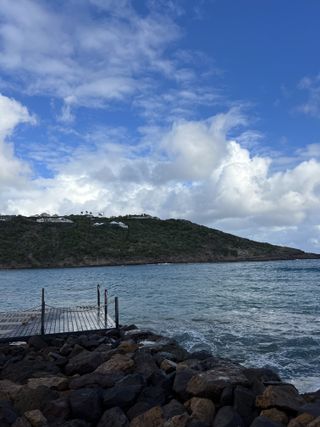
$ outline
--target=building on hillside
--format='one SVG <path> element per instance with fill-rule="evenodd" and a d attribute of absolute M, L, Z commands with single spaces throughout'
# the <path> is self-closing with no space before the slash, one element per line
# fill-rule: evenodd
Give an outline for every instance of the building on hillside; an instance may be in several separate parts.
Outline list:
<path fill-rule="evenodd" d="M 42 217 L 36 219 L 36 222 L 41 223 L 73 223 L 75 222 L 67 218 L 61 217 Z"/>
<path fill-rule="evenodd" d="M 118 227 L 125 229 L 128 229 L 128 225 L 127 225 L 122 222 L 111 221 L 110 224 L 111 226 Z"/>

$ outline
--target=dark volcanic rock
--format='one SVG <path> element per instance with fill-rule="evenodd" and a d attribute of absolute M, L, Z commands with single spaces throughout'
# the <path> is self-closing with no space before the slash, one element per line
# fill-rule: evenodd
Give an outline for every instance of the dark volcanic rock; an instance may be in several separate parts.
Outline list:
<path fill-rule="evenodd" d="M 180 415 L 186 412 L 186 408 L 180 402 L 175 399 L 172 399 L 169 403 L 163 406 L 162 408 L 164 415 L 165 419 L 168 419 L 173 417 L 177 415 Z"/>
<path fill-rule="evenodd" d="M 8 427 L 12 426 L 12 425 L 18 417 L 19 415 L 15 409 L 10 401 L 6 401 L 2 400 L 1 402 L 0 400 L 0 426 L 3 427 Z"/>
<path fill-rule="evenodd" d="M 283 427 L 283 424 L 272 421 L 271 419 L 263 416 L 258 416 L 252 423 L 250 427 Z"/>
<path fill-rule="evenodd" d="M 267 409 L 272 407 L 276 407 L 281 409 L 294 411 L 298 411 L 299 409 L 305 402 L 302 397 L 300 397 L 298 392 L 296 388 L 292 385 L 279 385 L 275 386 L 268 386 L 262 395 L 261 395 L 256 398 L 256 406 L 263 409 Z"/>
<path fill-rule="evenodd" d="M 105 411 L 100 420 L 97 426 L 98 427 L 128 427 L 129 423 L 128 419 L 122 410 L 118 407 L 113 408 Z"/>
<path fill-rule="evenodd" d="M 215 418 L 213 423 L 213 427 L 244 427 L 244 424 L 241 417 L 240 416 L 231 406 L 223 406 L 218 412 Z"/>
<path fill-rule="evenodd" d="M 173 387 L 174 392 L 183 400 L 185 400 L 189 397 L 189 393 L 187 391 L 187 386 L 189 382 L 194 375 L 196 371 L 186 368 L 182 369 L 178 369 L 175 376 Z"/>
<path fill-rule="evenodd" d="M 14 404 L 15 408 L 22 414 L 27 411 L 33 410 L 34 409 L 38 409 L 43 410 L 48 403 L 52 400 L 57 399 L 59 396 L 58 392 L 52 390 L 47 387 L 43 386 L 39 386 L 38 388 L 32 389 L 28 387 L 24 387 L 20 390 L 15 399 Z"/>
<path fill-rule="evenodd" d="M 236 386 L 234 393 L 234 408 L 240 415 L 243 419 L 246 425 L 250 425 L 253 420 L 258 414 L 255 408 L 255 396 L 253 392 L 249 389 L 242 386 Z"/>
<path fill-rule="evenodd" d="M 97 422 L 102 414 L 102 403 L 101 394 L 100 390 L 94 389 L 81 389 L 72 391 L 70 395 L 70 402 L 71 412 L 73 417 L 83 419 L 90 422 Z"/>
<path fill-rule="evenodd" d="M 23 360 L 16 363 L 11 363 L 7 364 L 5 368 L 1 371 L 0 378 L 3 379 L 7 379 L 17 383 L 21 383 L 25 382 L 28 378 L 37 377 L 44 377 L 50 375 L 55 375 L 59 373 L 60 369 L 52 362 L 40 360 Z"/>
<path fill-rule="evenodd" d="M 106 360 L 106 354 L 99 352 L 92 352 L 85 350 L 70 359 L 68 363 L 65 368 L 65 371 L 67 375 L 79 374 L 83 374 L 88 373 L 93 371 Z"/>
<path fill-rule="evenodd" d="M 106 388 L 113 387 L 117 381 L 119 381 L 124 375 L 123 373 L 119 372 L 103 374 L 102 373 L 92 372 L 72 379 L 69 385 L 70 389 L 91 388 Z"/>

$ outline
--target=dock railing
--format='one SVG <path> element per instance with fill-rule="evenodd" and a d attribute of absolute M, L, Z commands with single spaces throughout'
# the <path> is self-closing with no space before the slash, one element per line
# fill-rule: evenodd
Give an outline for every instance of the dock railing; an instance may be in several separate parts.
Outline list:
<path fill-rule="evenodd" d="M 46 303 L 45 294 L 45 289 L 42 287 L 41 296 L 41 305 L 28 310 L 15 311 L 11 312 L 0 312 L 0 342 L 21 341 L 26 339 L 34 335 L 49 335 L 83 333 L 91 331 L 100 331 L 110 329 L 119 328 L 119 302 L 118 297 L 110 297 L 106 288 L 104 291 L 104 296 L 103 307 L 101 307 L 101 293 L 100 284 L 97 287 L 97 305 L 82 305 L 66 307 L 56 306 L 50 305 Z M 114 320 L 110 315 L 110 311 L 114 311 Z"/>

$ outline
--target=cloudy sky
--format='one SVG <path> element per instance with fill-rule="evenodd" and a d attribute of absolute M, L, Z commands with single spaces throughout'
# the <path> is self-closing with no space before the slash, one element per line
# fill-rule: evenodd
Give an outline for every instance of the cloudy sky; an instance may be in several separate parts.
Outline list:
<path fill-rule="evenodd" d="M 319 0 L 75 0 L 0 0 L 0 213 L 29 215 L 41 212 L 68 214 L 87 210 L 111 215 L 146 212 L 164 218 L 184 218 L 250 238 L 320 252 L 320 107 Z"/>

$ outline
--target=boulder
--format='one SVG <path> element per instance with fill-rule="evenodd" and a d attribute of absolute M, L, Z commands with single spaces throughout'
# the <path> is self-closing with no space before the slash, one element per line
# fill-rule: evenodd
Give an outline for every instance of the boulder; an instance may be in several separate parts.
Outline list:
<path fill-rule="evenodd" d="M 102 416 L 98 424 L 97 423 L 97 427 L 128 427 L 129 423 L 128 419 L 122 410 L 118 407 L 113 408 L 105 411 Z"/>
<path fill-rule="evenodd" d="M 176 394 L 183 400 L 184 400 L 188 399 L 189 395 L 187 391 L 187 387 L 189 382 L 194 375 L 195 371 L 188 368 L 180 368 L 178 367 L 175 377 L 173 385 L 173 389 Z"/>
<path fill-rule="evenodd" d="M 127 409 L 127 417 L 131 420 L 136 417 L 142 414 L 147 411 L 153 407 L 152 403 L 145 401 L 138 401 L 140 402 L 136 402 L 133 406 L 132 405 L 128 411 Z"/>
<path fill-rule="evenodd" d="M 18 414 L 10 401 L 2 400 L 0 400 L 0 426 L 3 427 L 10 427 L 15 422 L 19 415 Z"/>
<path fill-rule="evenodd" d="M 254 418 L 258 415 L 257 411 L 255 407 L 255 396 L 253 392 L 249 389 L 242 386 L 236 386 L 234 390 L 234 403 L 233 407 L 238 412 L 243 419 L 246 425 L 250 425 Z"/>
<path fill-rule="evenodd" d="M 281 409 L 294 411 L 298 411 L 301 406 L 305 403 L 303 399 L 299 395 L 297 389 L 292 385 L 278 385 L 276 386 L 268 386 L 262 395 L 258 396 L 256 399 L 256 406 L 263 409 L 267 409 L 272 407 L 276 407 Z"/>
<path fill-rule="evenodd" d="M 130 427 L 163 427 L 164 423 L 164 419 L 163 412 L 160 406 L 157 406 L 152 408 L 146 412 L 132 419 L 131 424 L 130 422 Z"/>
<path fill-rule="evenodd" d="M 320 417 L 315 418 L 313 421 L 312 421 L 309 423 L 307 427 L 320 427 Z"/>
<path fill-rule="evenodd" d="M 20 417 L 15 420 L 15 421 L 12 425 L 12 427 L 32 427 L 31 423 L 24 417 Z"/>
<path fill-rule="evenodd" d="M 93 372 L 71 379 L 69 386 L 70 389 L 89 388 L 106 388 L 113 387 L 116 382 L 123 378 L 124 374 L 120 372 L 102 374 L 102 373 Z"/>
<path fill-rule="evenodd" d="M 243 372 L 244 374 L 248 379 L 251 385 L 256 381 L 260 381 L 261 383 L 276 382 L 281 382 L 281 380 L 277 373 L 276 373 L 270 369 L 266 368 L 245 368 Z"/>
<path fill-rule="evenodd" d="M 299 415 L 295 418 L 291 419 L 288 425 L 288 427 L 305 427 L 315 419 L 315 416 L 312 415 L 307 413 L 304 413 Z"/>
<path fill-rule="evenodd" d="M 270 420 L 274 422 L 279 423 L 286 425 L 288 424 L 288 417 L 285 412 L 281 411 L 280 410 L 275 408 L 270 408 L 272 409 L 266 409 L 261 411 L 260 415 L 270 419 Z"/>
<path fill-rule="evenodd" d="M 59 391 L 66 390 L 68 387 L 68 379 L 65 377 L 60 376 L 56 377 L 53 377 L 35 378 L 28 379 L 27 386 L 32 389 L 35 389 L 40 386 L 45 386 L 52 389 L 59 390 Z"/>
<path fill-rule="evenodd" d="M 128 340 L 122 341 L 117 348 L 117 351 L 123 353 L 131 353 L 135 352 L 138 348 L 138 346 L 135 342 L 134 340 L 130 339 Z"/>
<path fill-rule="evenodd" d="M 231 406 L 223 406 L 218 412 L 215 418 L 213 423 L 213 427 L 244 427 L 244 424 L 241 417 L 240 416 Z"/>
<path fill-rule="evenodd" d="M 2 379 L 6 379 L 18 383 L 23 383 L 28 379 L 34 377 L 44 377 L 50 375 L 56 375 L 60 373 L 60 369 L 51 361 L 37 360 L 23 360 L 21 361 L 7 364 L 5 368 L 2 369 L 0 376 Z"/>
<path fill-rule="evenodd" d="M 187 388 L 187 392 L 194 396 L 211 398 L 216 400 L 219 399 L 224 388 L 229 385 L 248 385 L 248 381 L 243 372 L 243 368 L 237 364 L 228 364 L 228 365 L 209 370 L 205 372 L 201 372 L 193 376 L 188 383 Z"/>
<path fill-rule="evenodd" d="M 235 387 L 231 385 L 227 385 L 223 390 L 220 397 L 220 406 L 231 406 L 233 405 L 234 395 L 234 389 Z"/>
<path fill-rule="evenodd" d="M 48 344 L 44 338 L 40 336 L 32 336 L 28 341 L 28 346 L 37 350 L 39 350 L 44 349 L 48 347 Z"/>
<path fill-rule="evenodd" d="M 28 411 L 36 409 L 40 409 L 42 411 L 45 407 L 50 401 L 58 398 L 59 396 L 58 392 L 50 389 L 44 386 L 40 386 L 36 389 L 32 389 L 26 386 L 24 386 L 19 392 L 16 397 L 14 401 L 14 405 L 21 414 Z"/>
<path fill-rule="evenodd" d="M 111 373 L 118 372 L 128 373 L 132 371 L 134 367 L 134 362 L 130 356 L 126 355 L 116 354 L 113 356 L 108 360 L 100 365 L 95 371 L 96 373 L 107 374 Z"/>
<path fill-rule="evenodd" d="M 165 419 L 169 419 L 177 415 L 180 415 L 185 413 L 186 411 L 185 407 L 180 402 L 175 399 L 172 399 L 170 402 L 162 407 L 163 412 L 164 416 Z"/>
<path fill-rule="evenodd" d="M 175 371 L 177 366 L 178 365 L 174 362 L 170 360 L 166 359 L 164 359 L 161 363 L 160 368 L 166 373 L 170 373 Z"/>
<path fill-rule="evenodd" d="M 205 424 L 211 426 L 215 413 L 215 407 L 212 401 L 208 399 L 204 398 L 193 397 L 190 401 L 186 403 L 186 408 L 190 411 L 192 419 L 195 419 L 201 421 Z"/>
<path fill-rule="evenodd" d="M 74 418 L 78 418 L 83 419 L 90 422 L 97 422 L 100 418 L 102 414 L 102 403 L 101 394 L 98 389 L 88 389 L 84 388 L 84 389 L 75 390 L 71 392 L 69 398 L 72 416 Z"/>
<path fill-rule="evenodd" d="M 188 414 L 184 413 L 185 414 L 176 415 L 169 419 L 164 423 L 164 427 L 187 427 L 190 425 L 190 421 L 191 421 L 190 417 Z"/>
<path fill-rule="evenodd" d="M 133 359 L 136 367 L 135 370 L 138 373 L 142 374 L 146 380 L 150 378 L 153 374 L 159 370 L 159 369 L 154 359 L 151 354 L 147 351 L 143 350 L 138 350 L 135 354 Z"/>
<path fill-rule="evenodd" d="M 68 418 L 71 412 L 69 403 L 69 399 L 65 397 L 62 397 L 51 401 L 47 404 L 43 410 L 43 412 L 48 421 L 55 421 L 64 420 Z"/>
<path fill-rule="evenodd" d="M 15 383 L 9 380 L 0 380 L 0 400 L 14 400 L 15 397 L 22 387 L 22 386 Z"/>
<path fill-rule="evenodd" d="M 24 413 L 24 417 L 29 421 L 32 426 L 33 427 L 46 427 L 47 425 L 47 419 L 46 419 L 41 411 L 37 409 L 29 411 L 28 411 Z"/>
<path fill-rule="evenodd" d="M 283 427 L 283 424 L 273 421 L 269 418 L 263 416 L 259 416 L 257 417 L 256 417 L 250 426 L 251 427 Z"/>
<path fill-rule="evenodd" d="M 142 376 L 138 374 L 133 374 L 125 377 L 121 380 L 113 387 L 106 390 L 103 394 L 103 403 L 106 408 L 110 408 L 114 406 L 118 406 L 122 408 L 130 406 L 135 400 L 142 388 L 144 382 Z"/>
<path fill-rule="evenodd" d="M 65 368 L 66 375 L 71 375 L 78 374 L 82 375 L 93 371 L 106 360 L 106 356 L 104 353 L 84 350 L 77 355 L 71 358 Z"/>
<path fill-rule="evenodd" d="M 299 408 L 299 413 L 308 413 L 316 417 L 320 416 L 320 401 L 315 401 L 311 403 L 306 403 Z"/>

